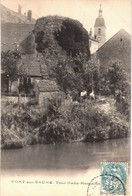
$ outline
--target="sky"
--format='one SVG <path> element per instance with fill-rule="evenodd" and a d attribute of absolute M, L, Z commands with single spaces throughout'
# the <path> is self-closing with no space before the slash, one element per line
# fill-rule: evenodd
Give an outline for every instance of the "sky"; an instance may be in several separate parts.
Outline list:
<path fill-rule="evenodd" d="M 1 0 L 1 3 L 10 9 L 17 12 L 19 3 L 22 7 L 22 12 L 23 14 L 29 10 L 32 10 L 33 18 L 37 19 L 43 16 L 52 15 L 58 15 L 68 17 L 79 20 L 87 31 L 94 27 L 95 20 L 98 16 L 98 12 L 100 4 L 102 4 L 103 14 L 103 16 L 105 20 L 106 28 L 107 26 L 106 32 L 107 40 L 111 37 L 121 29 L 125 29 L 130 35 L 131 33 L 131 0 Z"/>

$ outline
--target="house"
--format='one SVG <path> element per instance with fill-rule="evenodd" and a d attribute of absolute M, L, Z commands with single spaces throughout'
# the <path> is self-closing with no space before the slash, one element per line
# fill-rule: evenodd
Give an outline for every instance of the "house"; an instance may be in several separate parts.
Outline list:
<path fill-rule="evenodd" d="M 40 79 L 41 81 L 42 77 L 41 68 L 41 63 L 39 61 L 30 59 L 31 58 L 31 54 L 30 56 L 26 55 L 25 54 L 22 60 L 22 63 L 19 68 L 18 82 L 17 86 L 18 90 L 18 93 L 24 93 L 24 92 L 28 94 L 32 94 L 34 90 L 34 83 L 36 79 Z"/>
<path fill-rule="evenodd" d="M 31 32 L 20 44 L 19 50 L 20 50 L 22 54 L 23 54 L 21 58 L 21 62 L 19 66 L 19 73 L 18 82 L 18 86 L 20 86 L 20 85 L 24 87 L 22 91 L 25 90 L 26 85 L 29 89 L 28 85 L 29 86 L 31 87 L 29 93 L 33 93 L 31 92 L 35 90 L 34 89 L 33 87 L 36 80 L 48 79 L 48 72 L 47 67 L 44 62 L 43 55 L 37 52 L 36 50 L 35 37 L 33 33 Z"/>
<path fill-rule="evenodd" d="M 41 80 L 36 80 L 35 83 L 35 90 L 36 102 L 40 105 L 46 106 L 45 107 L 45 108 L 49 105 L 51 100 L 54 100 L 58 102 L 62 100 L 63 99 L 65 95 L 64 94 L 60 89 L 61 88 L 57 85 L 56 81 L 52 80 L 45 79 Z"/>

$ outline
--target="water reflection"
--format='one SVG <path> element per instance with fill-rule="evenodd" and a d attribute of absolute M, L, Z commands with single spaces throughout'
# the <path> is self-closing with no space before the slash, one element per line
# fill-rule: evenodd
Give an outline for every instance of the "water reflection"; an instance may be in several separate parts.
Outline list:
<path fill-rule="evenodd" d="M 130 162 L 130 138 L 126 138 L 124 139 L 108 140 L 104 142 L 92 143 L 78 143 L 50 145 L 46 145 L 30 146 L 22 149 L 14 150 L 2 150 L 1 155 L 1 166 L 3 170 L 15 169 L 40 170 L 45 169 L 43 170 L 70 169 L 79 169 L 86 170 L 90 168 L 99 168 L 100 164 L 100 162 Z"/>

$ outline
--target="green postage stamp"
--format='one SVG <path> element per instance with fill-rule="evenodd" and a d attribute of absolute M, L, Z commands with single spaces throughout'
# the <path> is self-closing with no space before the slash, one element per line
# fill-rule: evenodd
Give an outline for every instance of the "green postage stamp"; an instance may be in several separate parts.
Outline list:
<path fill-rule="evenodd" d="M 128 167 L 127 163 L 116 163 L 110 162 L 112 163 L 101 163 L 101 194 L 113 194 L 126 195 L 127 179 L 127 167 Z"/>

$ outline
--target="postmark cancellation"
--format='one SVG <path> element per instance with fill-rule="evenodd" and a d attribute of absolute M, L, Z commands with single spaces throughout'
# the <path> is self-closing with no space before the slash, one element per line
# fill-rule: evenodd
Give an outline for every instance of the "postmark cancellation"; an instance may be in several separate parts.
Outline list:
<path fill-rule="evenodd" d="M 122 195 L 126 195 L 127 191 L 127 177 L 128 165 L 127 163 L 113 162 L 107 162 L 109 163 L 102 162 L 101 165 L 101 194 L 105 194 Z"/>

